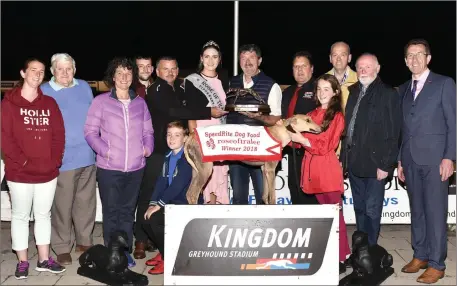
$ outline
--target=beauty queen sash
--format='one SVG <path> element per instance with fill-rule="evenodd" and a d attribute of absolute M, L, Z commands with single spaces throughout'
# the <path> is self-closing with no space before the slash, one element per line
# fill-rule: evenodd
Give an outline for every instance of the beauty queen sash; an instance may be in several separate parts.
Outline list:
<path fill-rule="evenodd" d="M 225 106 L 224 105 L 220 99 L 217 93 L 209 84 L 206 79 L 205 79 L 201 76 L 195 73 L 193 73 L 184 79 L 190 81 L 193 85 L 205 95 L 209 102 L 212 108 L 213 107 L 217 107 L 223 110 Z M 225 124 L 226 122 L 226 116 L 223 116 L 219 118 L 221 124 Z"/>

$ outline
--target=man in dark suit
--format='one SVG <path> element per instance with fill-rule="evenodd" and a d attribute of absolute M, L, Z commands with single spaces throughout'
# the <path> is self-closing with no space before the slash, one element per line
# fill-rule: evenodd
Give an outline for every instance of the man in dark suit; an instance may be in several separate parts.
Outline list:
<path fill-rule="evenodd" d="M 296 84 L 290 86 L 284 90 L 281 105 L 281 114 L 284 119 L 291 117 L 296 114 L 307 114 L 316 108 L 316 98 L 314 94 L 313 62 L 311 54 L 306 51 L 300 51 L 295 54 L 293 60 L 293 74 Z M 288 185 L 292 204 L 319 204 L 315 196 L 303 192 L 300 187 L 301 171 L 301 167 L 304 156 L 304 148 L 299 144 L 284 147 L 283 154 L 288 154 Z M 292 152 L 295 152 L 295 160 Z"/>
<path fill-rule="evenodd" d="M 343 164 L 344 172 L 348 174 L 353 198 L 357 230 L 367 233 L 370 246 L 376 244 L 379 234 L 385 190 L 386 179 L 390 173 L 391 177 L 397 162 L 399 137 L 401 121 L 400 100 L 396 90 L 382 82 L 379 76 L 380 65 L 375 55 L 366 53 L 360 56 L 356 62 L 356 69 L 358 82 L 349 87 L 349 95 L 345 113 L 346 135 L 342 144 L 342 151 L 339 159 Z"/>
<path fill-rule="evenodd" d="M 416 281 L 429 284 L 436 282 L 444 276 L 445 265 L 444 263 L 447 253 L 448 178 L 453 174 L 453 162 L 456 158 L 456 88 L 455 83 L 451 78 L 433 73 L 427 68 L 431 58 L 430 47 L 427 41 L 420 39 L 410 41 L 405 48 L 405 61 L 412 74 L 412 78 L 398 88 L 402 99 L 403 122 L 402 127 L 402 139 L 398 165 L 398 175 L 399 179 L 406 182 L 411 211 L 412 245 L 414 251 L 413 260 L 402 268 L 402 272 L 409 273 L 416 273 L 421 269 L 427 269 Z"/>

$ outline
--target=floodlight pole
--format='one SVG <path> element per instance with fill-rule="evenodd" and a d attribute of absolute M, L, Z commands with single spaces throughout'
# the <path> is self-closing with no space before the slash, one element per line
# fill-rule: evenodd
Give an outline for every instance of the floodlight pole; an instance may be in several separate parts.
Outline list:
<path fill-rule="evenodd" d="M 233 74 L 235 77 L 238 73 L 238 36 L 239 22 L 238 24 L 239 16 L 239 1 L 234 1 L 234 57 Z"/>

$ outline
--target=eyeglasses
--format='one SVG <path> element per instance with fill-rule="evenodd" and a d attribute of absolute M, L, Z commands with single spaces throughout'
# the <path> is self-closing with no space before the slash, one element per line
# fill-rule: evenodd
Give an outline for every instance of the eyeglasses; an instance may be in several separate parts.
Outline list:
<path fill-rule="evenodd" d="M 413 59 L 414 57 L 419 58 L 423 58 L 421 57 L 426 56 L 430 55 L 424 52 L 419 52 L 417 53 L 408 53 L 406 56 L 407 59 Z"/>

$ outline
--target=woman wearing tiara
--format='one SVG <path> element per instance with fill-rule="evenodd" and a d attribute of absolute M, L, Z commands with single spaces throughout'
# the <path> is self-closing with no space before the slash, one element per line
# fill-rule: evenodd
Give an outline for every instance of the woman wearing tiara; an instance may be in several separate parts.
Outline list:
<path fill-rule="evenodd" d="M 189 120 L 189 130 L 193 131 L 194 128 L 198 127 L 221 124 L 225 124 L 225 116 L 228 112 L 224 111 L 226 95 L 224 91 L 228 86 L 228 82 L 219 78 L 217 70 L 221 62 L 221 54 L 219 45 L 213 41 L 209 41 L 203 47 L 200 56 L 200 62 L 196 72 L 185 78 L 184 83 L 185 94 L 188 101 L 188 107 L 196 112 L 208 112 L 208 120 Z M 222 162 L 214 162 L 213 172 L 204 190 L 204 198 L 206 204 L 229 204 L 228 183 L 228 166 Z"/>

